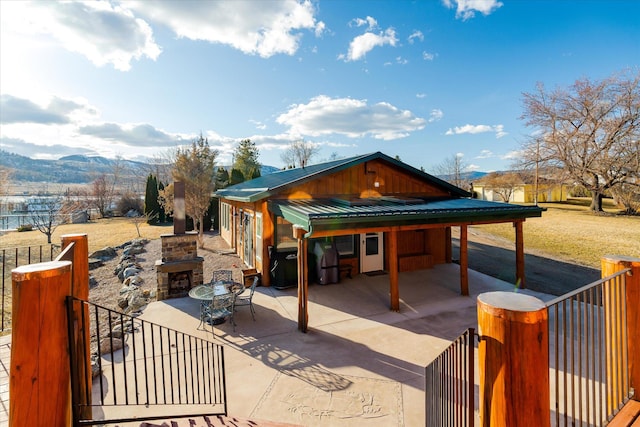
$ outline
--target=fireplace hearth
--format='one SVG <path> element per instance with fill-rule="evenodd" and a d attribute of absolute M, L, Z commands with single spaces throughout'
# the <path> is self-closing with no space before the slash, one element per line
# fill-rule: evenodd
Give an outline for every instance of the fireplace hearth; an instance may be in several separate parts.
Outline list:
<path fill-rule="evenodd" d="M 197 255 L 197 233 L 193 232 L 188 232 L 183 234 L 165 234 L 161 236 L 161 248 L 162 260 L 157 260 L 155 264 L 157 273 L 157 300 L 162 300 L 172 298 L 186 297 L 190 289 L 203 283 L 203 258 Z"/>

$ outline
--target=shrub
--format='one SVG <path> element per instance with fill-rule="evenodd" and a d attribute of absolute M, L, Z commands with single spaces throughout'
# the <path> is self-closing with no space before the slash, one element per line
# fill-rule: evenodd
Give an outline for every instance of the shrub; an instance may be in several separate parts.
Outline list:
<path fill-rule="evenodd" d="M 17 229 L 18 232 L 32 231 L 33 229 L 33 225 L 31 224 L 24 224 L 20 226 Z"/>
<path fill-rule="evenodd" d="M 130 211 L 134 211 L 141 215 L 143 214 L 144 209 L 142 200 L 138 196 L 130 192 L 126 192 L 117 203 L 117 209 L 121 215 L 127 215 Z"/>

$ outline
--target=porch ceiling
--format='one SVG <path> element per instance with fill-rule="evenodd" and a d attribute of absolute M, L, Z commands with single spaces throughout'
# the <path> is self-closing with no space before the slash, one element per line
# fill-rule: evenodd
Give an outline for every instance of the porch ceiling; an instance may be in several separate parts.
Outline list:
<path fill-rule="evenodd" d="M 540 217 L 544 209 L 537 206 L 526 206 L 472 199 L 460 198 L 448 199 L 424 200 L 420 203 L 406 204 L 383 199 L 372 199 L 370 204 L 352 205 L 343 201 L 326 199 L 286 200 L 271 200 L 268 205 L 271 212 L 308 231 L 314 232 L 365 227 L 387 227 L 413 225 L 448 224 L 468 224 L 482 222 L 504 222 L 525 219 L 529 217 Z"/>

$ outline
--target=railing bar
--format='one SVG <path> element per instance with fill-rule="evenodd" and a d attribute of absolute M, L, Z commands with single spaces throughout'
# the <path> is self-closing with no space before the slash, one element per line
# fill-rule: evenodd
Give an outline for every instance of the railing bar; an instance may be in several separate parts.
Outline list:
<path fill-rule="evenodd" d="M 5 285 L 6 263 L 6 250 L 2 248 L 2 308 L 3 306 L 1 317 L 2 315 L 2 323 L 1 330 L 4 331 L 5 325 L 5 309 L 4 311 L 6 293 L 5 292 Z"/>
<path fill-rule="evenodd" d="M 18 248 L 15 248 L 15 256 L 14 260 L 15 268 L 19 267 L 18 266 Z"/>
<path fill-rule="evenodd" d="M 27 257 L 28 261 L 27 264 L 31 264 L 31 246 L 29 246 L 28 249 L 28 259 Z"/>
<path fill-rule="evenodd" d="M 187 405 L 190 401 L 189 398 L 189 394 L 188 377 L 186 367 L 187 369 L 187 362 L 186 357 L 187 349 L 185 340 L 185 336 L 181 334 L 182 340 L 182 344 L 183 352 L 182 351 L 183 358 L 183 368 L 185 387 L 185 402 Z"/>
<path fill-rule="evenodd" d="M 470 339 L 469 352 L 468 356 L 469 370 L 468 408 L 468 425 L 471 427 L 474 425 L 475 413 L 475 347 L 475 331 L 474 327 L 469 329 Z"/>
<path fill-rule="evenodd" d="M 224 375 L 220 375 L 220 377 L 222 381 L 223 395 L 224 409 L 224 414 L 226 417 L 227 413 L 227 404 L 226 383 L 226 379 Z M 225 372 L 225 370 L 224 347 L 223 346 L 219 346 L 220 350 L 220 355 L 222 364 L 220 372 L 223 373 Z"/>
<path fill-rule="evenodd" d="M 80 328 L 82 332 L 81 340 L 82 342 L 82 357 L 85 358 L 89 354 L 90 344 L 86 339 L 89 333 L 85 330 L 89 325 L 89 320 L 87 317 L 88 310 L 88 306 L 85 301 L 80 301 L 81 321 L 82 328 Z M 89 381 L 84 381 L 85 391 L 84 396 L 89 400 L 83 403 L 87 406 L 90 402 L 91 390 L 89 386 Z M 83 374 L 83 378 L 91 378 L 91 363 L 87 364 L 85 359 L 85 363 L 83 363 L 85 372 Z"/>
<path fill-rule="evenodd" d="M 590 423 L 590 408 L 589 383 L 593 381 L 594 379 L 590 377 L 590 350 L 593 346 L 590 340 L 590 316 L 589 316 L 591 304 L 591 290 L 589 290 L 584 292 L 584 310 L 585 340 L 585 362 L 584 375 L 586 380 L 584 389 L 585 395 L 585 406 L 586 422 L 588 426 Z"/>
<path fill-rule="evenodd" d="M 167 337 L 169 352 L 168 356 L 169 364 L 170 383 L 171 385 L 171 403 L 173 404 L 175 403 L 174 388 L 174 383 L 173 372 L 174 370 L 172 366 L 171 349 L 171 331 L 167 329 Z"/>
<path fill-rule="evenodd" d="M 571 298 L 577 294 L 587 289 L 600 285 L 613 278 L 627 272 L 632 270 L 628 268 L 617 272 L 611 275 L 583 286 L 572 291 L 562 295 L 547 302 L 544 304 L 548 307 L 559 303 L 563 301 Z"/>
<path fill-rule="evenodd" d="M 155 343 L 154 324 L 150 323 L 151 347 L 152 354 L 151 358 L 152 362 L 153 384 L 155 404 L 159 404 L 158 393 L 157 369 L 156 360 L 156 348 Z M 162 356 L 162 351 L 160 353 Z M 162 350 L 162 346 L 161 349 Z"/>
<path fill-rule="evenodd" d="M 129 404 L 129 392 L 128 387 L 129 385 L 126 379 L 128 378 L 127 371 L 127 363 L 126 356 L 124 351 L 125 331 L 126 331 L 124 321 L 124 317 L 121 312 L 119 315 L 120 322 L 120 326 L 122 333 L 123 349 L 122 347 L 123 353 L 123 369 L 125 381 L 124 382 L 125 392 L 126 404 Z M 135 373 L 135 353 L 134 354 L 134 383 L 136 386 L 136 401 L 137 399 L 137 376 Z M 111 315 L 110 311 L 106 311 L 110 319 Z M 115 364 L 115 362 L 112 358 L 112 363 Z M 135 346 L 133 351 L 135 352 Z"/>
<path fill-rule="evenodd" d="M 568 425 L 568 378 L 567 379 L 568 363 L 569 363 L 567 359 L 568 355 L 567 342 L 567 309 L 566 304 L 567 300 L 566 299 L 562 301 L 563 333 L 562 332 L 563 347 L 563 409 L 565 425 Z"/>
<path fill-rule="evenodd" d="M 559 392 L 559 324 L 559 313 L 558 304 L 552 306 L 554 315 L 554 338 L 555 342 L 554 361 L 555 391 L 554 397 L 553 395 L 556 420 L 556 426 L 560 425 L 559 424 L 559 404 L 558 400 Z"/>
<path fill-rule="evenodd" d="M 629 366 L 629 355 L 628 350 L 629 336 L 628 325 L 626 295 L 627 297 L 627 285 L 626 276 L 621 276 L 622 287 L 622 301 L 621 305 L 623 328 L 623 338 L 622 336 L 623 348 L 624 366 L 627 367 Z M 625 399 L 630 397 L 630 375 L 629 371 L 625 369 L 624 371 L 625 381 L 624 385 L 626 392 L 624 396 Z"/>
<path fill-rule="evenodd" d="M 577 346 L 578 352 L 577 356 L 578 362 L 578 391 L 578 418 L 582 420 L 582 401 L 583 397 L 582 388 L 582 332 L 582 292 L 576 295 L 577 312 L 576 316 L 577 324 L 577 334 L 578 342 Z"/>
<path fill-rule="evenodd" d="M 570 324 L 569 328 L 570 340 L 569 338 L 570 346 L 570 366 L 571 388 L 571 414 L 572 420 L 576 420 L 575 403 L 575 357 L 574 334 L 574 302 L 573 297 L 570 301 L 569 312 L 569 318 Z"/>
<path fill-rule="evenodd" d="M 110 348 L 109 350 L 111 358 L 112 383 L 112 384 L 116 384 L 115 377 L 115 363 L 113 351 L 113 334 L 109 332 L 109 336 Z M 114 404 L 117 404 L 117 392 L 116 387 L 113 387 L 113 398 Z M 108 319 L 109 331 L 113 331 L 113 323 L 110 315 L 108 315 Z M 99 328 L 100 323 L 97 323 L 97 328 Z M 128 405 L 128 400 L 126 402 Z M 125 385 L 126 387 L 126 382 Z"/>
<path fill-rule="evenodd" d="M 196 398 L 196 389 L 199 394 L 199 378 L 198 380 L 197 369 L 194 376 L 194 351 L 192 341 L 194 341 L 190 338 L 188 338 L 190 352 L 189 354 L 191 379 L 192 387 L 192 403 L 196 403 L 197 399 Z M 195 351 L 197 358 L 197 343 Z M 196 369 L 197 367 L 197 360 L 196 362 Z M 193 384 L 195 379 L 195 385 Z"/>
<path fill-rule="evenodd" d="M 178 338 L 177 331 L 174 331 L 174 335 L 176 347 L 176 369 L 177 373 L 176 374 L 178 385 L 177 391 L 178 399 L 178 403 L 181 404 L 182 402 L 181 384 L 180 379 L 180 370 L 179 365 L 180 367 L 179 352 L 179 342 Z"/>
<path fill-rule="evenodd" d="M 99 372 L 102 373 L 103 371 L 102 363 L 102 359 L 99 346 L 101 341 L 100 335 L 99 321 L 98 306 L 94 306 L 95 322 L 96 328 L 96 338 L 98 345 L 98 357 L 97 357 L 99 368 Z M 100 389 L 100 400 L 101 404 L 104 404 L 104 397 L 105 395 L 103 387 L 103 382 L 101 378 L 99 379 Z"/>
<path fill-rule="evenodd" d="M 140 325 L 141 329 L 141 335 L 143 355 L 144 381 L 146 402 L 147 406 L 150 404 L 149 393 L 149 386 L 148 382 L 149 376 L 148 370 L 147 355 L 147 348 L 145 334 L 145 322 L 141 321 Z M 135 333 L 134 320 L 132 320 L 132 328 L 131 335 L 132 333 L 132 338 L 135 342 Z"/>
<path fill-rule="evenodd" d="M 40 261 L 38 262 L 42 262 L 43 260 L 42 244 L 41 246 L 40 244 L 39 249 L 39 259 Z"/>
<path fill-rule="evenodd" d="M 163 400 L 164 405 L 167 403 L 166 390 L 165 383 L 166 385 L 165 366 L 164 341 L 163 340 L 162 329 L 163 328 L 159 328 L 158 332 L 159 338 L 159 345 L 162 350 L 160 356 L 161 368 L 162 388 Z M 170 346 L 168 346 L 167 349 L 170 359 Z"/>
<path fill-rule="evenodd" d="M 598 328 L 598 358 L 599 380 L 599 400 L 598 398 L 599 406 L 599 418 L 600 422 L 604 422 L 604 409 L 603 402 L 606 397 L 604 393 L 604 388 L 606 383 L 606 379 L 603 372 L 606 361 L 606 357 L 603 353 L 603 338 L 602 336 L 604 328 L 603 320 L 604 302 L 604 286 L 598 286 L 598 291 L 597 295 L 598 299 L 598 309 L 596 312 Z"/>

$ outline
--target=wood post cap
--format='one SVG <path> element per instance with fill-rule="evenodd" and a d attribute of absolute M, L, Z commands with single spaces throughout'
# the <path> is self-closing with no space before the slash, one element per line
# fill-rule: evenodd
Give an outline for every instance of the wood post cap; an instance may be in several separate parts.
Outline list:
<path fill-rule="evenodd" d="M 547 317 L 546 308 L 546 304 L 541 300 L 533 296 L 514 292 L 496 291 L 481 294 L 477 297 L 478 305 L 478 309 L 483 311 L 493 316 L 526 323 L 537 323 L 538 321 Z"/>
<path fill-rule="evenodd" d="M 631 264 L 632 263 L 640 263 L 640 258 L 622 255 L 606 255 L 601 258 L 602 261 L 617 263 L 627 263 Z"/>
<path fill-rule="evenodd" d="M 20 266 L 12 270 L 12 279 L 20 282 L 38 278 L 42 279 L 59 276 L 68 272 L 71 271 L 71 261 L 52 261 L 48 262 L 45 262 Z"/>

